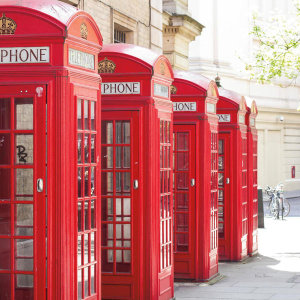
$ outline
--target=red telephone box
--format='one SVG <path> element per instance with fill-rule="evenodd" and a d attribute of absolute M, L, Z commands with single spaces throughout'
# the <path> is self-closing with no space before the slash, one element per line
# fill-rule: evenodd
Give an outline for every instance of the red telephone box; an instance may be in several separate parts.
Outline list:
<path fill-rule="evenodd" d="M 102 87 L 102 295 L 103 299 L 171 299 L 173 295 L 172 210 L 173 205 L 172 184 L 172 103 L 170 99 L 170 86 L 173 80 L 173 72 L 169 61 L 163 56 L 155 53 L 148 49 L 128 44 L 105 45 L 99 56 L 99 71 L 103 80 Z"/>
<path fill-rule="evenodd" d="M 100 239 L 100 222 L 96 222 L 98 211 L 97 198 L 100 175 L 97 162 L 100 155 L 100 137 L 97 126 L 101 111 L 100 102 L 100 78 L 96 66 L 102 42 L 102 37 L 94 20 L 87 14 L 59 1 L 49 0 L 0 0 L 0 9 L 0 141 L 0 299 L 100 299 L 100 253 L 94 246 Z"/>
<path fill-rule="evenodd" d="M 247 171 L 247 127 L 245 118 L 246 110 L 246 102 L 244 97 L 234 92 L 219 88 L 220 99 L 217 105 L 217 111 L 219 119 L 219 123 L 218 170 L 219 168 L 218 179 L 219 195 L 218 200 L 219 220 L 219 260 L 239 261 L 247 257 L 248 253 L 247 249 L 248 229 L 248 193 L 247 188 L 248 184 Z"/>
<path fill-rule="evenodd" d="M 257 115 L 257 108 L 256 103 L 254 100 L 248 103 L 252 106 L 247 108 L 246 121 L 248 128 L 248 254 L 251 256 L 255 255 L 258 251 L 258 203 L 257 180 L 257 132 L 255 123 Z"/>
<path fill-rule="evenodd" d="M 218 89 L 215 82 L 200 75 L 182 71 L 176 71 L 174 77 L 174 82 L 171 90 L 172 94 L 174 117 L 174 233 L 174 275 L 176 279 L 189 279 L 197 281 L 207 281 L 218 274 L 218 224 L 218 213 L 217 203 L 218 193 L 218 118 L 216 114 L 216 106 L 218 99 Z"/>

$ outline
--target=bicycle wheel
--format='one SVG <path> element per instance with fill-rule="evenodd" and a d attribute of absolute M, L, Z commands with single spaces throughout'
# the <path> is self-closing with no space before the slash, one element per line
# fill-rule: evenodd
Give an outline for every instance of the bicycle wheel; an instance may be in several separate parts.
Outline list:
<path fill-rule="evenodd" d="M 287 199 L 283 198 L 283 202 L 282 202 L 283 204 L 283 208 L 282 206 L 283 213 L 282 211 L 283 217 L 289 216 L 288 215 L 290 211 L 290 204 Z"/>
<path fill-rule="evenodd" d="M 271 213 L 275 219 L 279 219 L 279 202 L 277 198 L 275 199 L 273 199 L 270 204 L 270 209 Z"/>

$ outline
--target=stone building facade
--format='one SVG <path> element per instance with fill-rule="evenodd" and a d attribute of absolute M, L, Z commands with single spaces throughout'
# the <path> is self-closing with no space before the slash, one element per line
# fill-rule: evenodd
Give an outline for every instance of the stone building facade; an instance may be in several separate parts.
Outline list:
<path fill-rule="evenodd" d="M 258 107 L 257 125 L 258 131 L 258 183 L 260 187 L 273 186 L 281 182 L 290 196 L 300 196 L 300 113 L 296 111 L 300 100 L 300 82 L 285 88 L 280 87 L 279 84 L 287 85 L 291 83 L 282 81 L 272 85 L 261 85 L 249 80 L 249 76 L 245 74 L 243 60 L 250 56 L 255 42 L 249 34 L 251 26 L 252 12 L 257 11 L 261 16 L 266 17 L 270 11 L 277 11 L 289 17 L 295 11 L 292 0 L 283 1 L 269 0 L 245 0 L 241 1 L 231 0 L 190 0 L 189 5 L 192 17 L 204 23 L 206 27 L 202 34 L 190 46 L 190 70 L 214 79 L 218 74 L 221 78 L 221 84 L 224 88 L 236 91 L 255 100 Z M 292 178 L 292 170 L 295 166 L 295 178 Z"/>
<path fill-rule="evenodd" d="M 189 44 L 201 33 L 203 26 L 198 22 L 192 18 L 188 10 L 188 0 L 126 0 L 122 1 L 116 0 L 61 0 L 84 10 L 93 16 L 101 31 L 104 44 L 122 42 L 134 44 L 151 49 L 157 53 L 166 55 L 174 68 L 187 70 L 188 66 Z"/>

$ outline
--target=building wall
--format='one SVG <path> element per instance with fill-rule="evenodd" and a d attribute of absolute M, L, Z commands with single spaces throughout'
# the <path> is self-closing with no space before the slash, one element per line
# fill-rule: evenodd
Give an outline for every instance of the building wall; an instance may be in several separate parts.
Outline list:
<path fill-rule="evenodd" d="M 239 1 L 233 0 L 189 0 L 189 7 L 193 18 L 202 22 L 205 26 L 202 33 L 190 47 L 190 70 L 200 73 L 213 79 L 219 74 L 222 86 L 227 89 L 234 90 L 255 100 L 258 107 L 257 127 L 258 131 L 258 185 L 264 188 L 268 185 L 273 186 L 280 182 L 285 183 L 285 190 L 289 191 L 290 195 L 300 195 L 300 113 L 296 111 L 300 98 L 300 81 L 294 86 L 282 88 L 277 85 L 259 85 L 249 80 L 244 71 L 243 59 L 247 59 L 250 55 L 254 42 L 248 33 L 251 27 L 251 15 L 254 10 L 258 11 L 264 16 L 271 10 L 277 9 L 289 16 L 293 11 L 293 0 L 280 1 L 272 0 L 243 0 Z M 291 166 L 296 166 L 296 179 L 291 179 Z M 280 82 L 286 84 L 289 82 Z"/>

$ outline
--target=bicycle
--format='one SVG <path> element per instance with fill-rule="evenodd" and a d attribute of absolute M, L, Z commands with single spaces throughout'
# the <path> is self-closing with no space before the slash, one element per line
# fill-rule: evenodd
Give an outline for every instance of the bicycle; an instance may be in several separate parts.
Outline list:
<path fill-rule="evenodd" d="M 282 219 L 288 215 L 290 211 L 290 205 L 287 199 L 284 198 L 283 193 L 283 186 L 282 184 L 278 184 L 275 188 L 272 188 L 268 186 L 265 190 L 266 194 L 270 197 L 269 206 L 269 210 L 271 214 L 275 219 L 279 219 L 280 215 Z"/>

